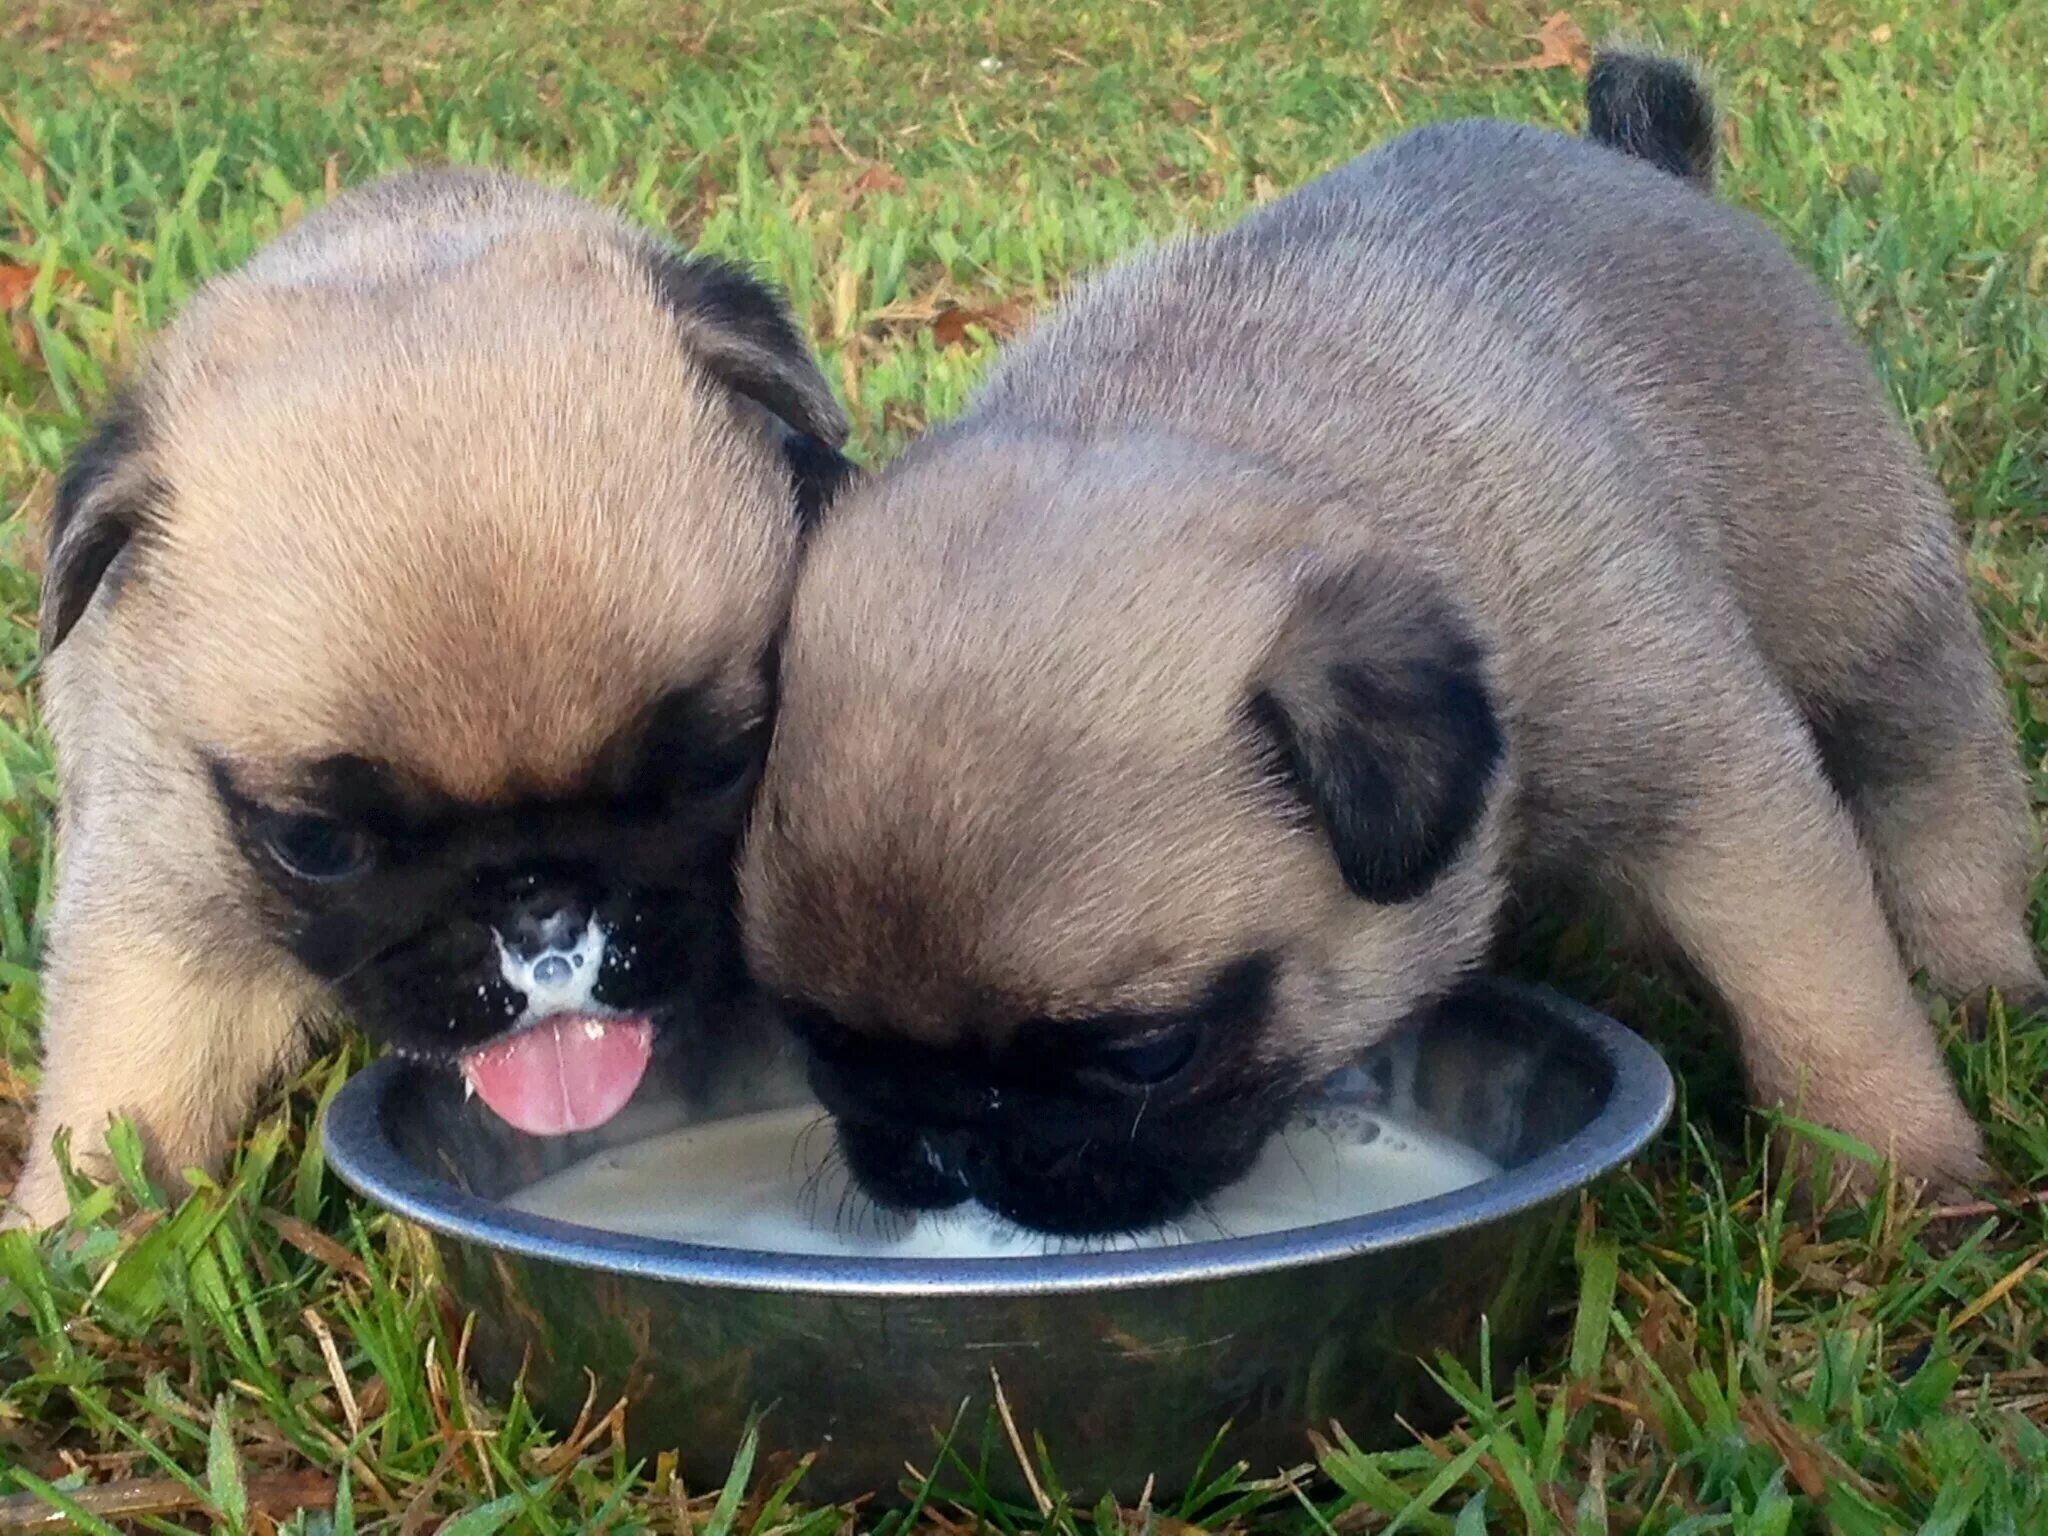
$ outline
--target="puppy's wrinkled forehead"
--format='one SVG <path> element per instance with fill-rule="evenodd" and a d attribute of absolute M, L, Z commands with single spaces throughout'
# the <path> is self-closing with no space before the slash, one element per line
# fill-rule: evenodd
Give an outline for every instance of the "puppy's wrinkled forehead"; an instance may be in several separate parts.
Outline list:
<path fill-rule="evenodd" d="M 221 742 L 251 756 L 368 750 L 450 795 L 476 800 L 569 785 L 628 719 L 673 687 L 699 684 L 738 708 L 764 695 L 759 669 L 786 597 L 797 537 L 786 480 L 768 432 L 697 372 L 645 291 L 565 250 L 557 273 L 491 265 L 417 295 L 221 293 L 192 329 L 199 338 L 162 363 L 154 432 L 159 471 L 176 508 L 165 522 L 160 600 L 169 607 L 192 709 Z"/>
<path fill-rule="evenodd" d="M 995 1033 L 1021 1018 L 1184 1008 L 1218 967 L 1290 931 L 1330 873 L 1308 837 L 1280 817 L 1242 715 L 1250 679 L 1279 620 L 1285 591 L 1163 528 L 1097 537 L 1103 501 L 1144 493 L 1118 478 L 1078 483 L 1060 458 L 1008 472 L 997 454 L 940 483 L 913 468 L 841 503 L 808 557 L 787 644 L 778 727 L 742 871 L 750 944 L 768 982 L 839 1014 L 846 1025 L 936 1040 Z"/>

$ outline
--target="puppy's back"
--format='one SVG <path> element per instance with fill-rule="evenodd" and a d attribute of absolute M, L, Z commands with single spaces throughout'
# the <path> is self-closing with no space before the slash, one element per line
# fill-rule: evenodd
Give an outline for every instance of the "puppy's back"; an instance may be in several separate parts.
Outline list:
<path fill-rule="evenodd" d="M 1561 583 L 1632 546 L 1733 587 L 1770 653 L 1795 672 L 1823 674 L 1838 656 L 1883 643 L 1868 631 L 1892 605 L 1956 580 L 1946 511 L 1829 300 L 1766 227 L 1685 179 L 1618 149 L 1525 126 L 1474 120 L 1419 129 L 1342 167 L 1217 236 L 1168 245 L 1096 279 L 998 367 L 979 404 L 985 411 L 1104 428 L 1163 423 L 1345 483 L 1467 553 L 1500 544 L 1488 527 L 1504 525 L 1524 553 L 1518 570 L 1475 570 L 1477 596 L 1506 606 L 1529 598 L 1501 585 Z M 1909 521 L 1863 512 L 1878 507 L 1911 509 Z"/>

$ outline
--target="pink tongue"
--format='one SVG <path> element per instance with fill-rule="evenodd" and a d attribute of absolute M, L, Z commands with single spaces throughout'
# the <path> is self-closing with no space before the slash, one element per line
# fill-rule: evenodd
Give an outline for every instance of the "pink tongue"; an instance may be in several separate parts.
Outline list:
<path fill-rule="evenodd" d="M 520 1131 L 537 1136 L 591 1130 L 605 1123 L 627 1103 L 643 1076 L 651 1055 L 652 1024 L 644 1018 L 599 1018 L 572 1013 L 553 1016 L 504 1041 L 462 1058 L 462 1071 L 475 1090 L 498 1116 Z"/>

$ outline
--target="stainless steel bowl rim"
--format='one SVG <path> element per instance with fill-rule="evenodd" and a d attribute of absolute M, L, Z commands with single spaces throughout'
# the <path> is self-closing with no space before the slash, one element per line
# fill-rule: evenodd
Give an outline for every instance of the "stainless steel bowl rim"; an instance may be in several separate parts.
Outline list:
<path fill-rule="evenodd" d="M 543 1261 L 682 1284 L 762 1291 L 852 1295 L 1021 1295 L 1174 1285 L 1314 1264 L 1412 1244 L 1502 1219 L 1568 1194 L 1628 1160 L 1663 1127 L 1674 1101 L 1671 1073 L 1653 1048 L 1618 1023 L 1544 988 L 1516 987 L 1562 1018 L 1613 1074 L 1608 1098 L 1596 1117 L 1568 1140 L 1520 1167 L 1462 1190 L 1374 1214 L 1252 1237 L 1201 1241 L 1144 1250 L 970 1259 L 907 1259 L 775 1253 L 615 1234 L 535 1216 L 471 1195 L 415 1167 L 392 1146 L 380 1123 L 383 1100 L 402 1074 L 421 1069 L 394 1057 L 379 1058 L 347 1084 L 329 1106 L 322 1132 L 327 1163 L 358 1193 L 431 1231 Z"/>

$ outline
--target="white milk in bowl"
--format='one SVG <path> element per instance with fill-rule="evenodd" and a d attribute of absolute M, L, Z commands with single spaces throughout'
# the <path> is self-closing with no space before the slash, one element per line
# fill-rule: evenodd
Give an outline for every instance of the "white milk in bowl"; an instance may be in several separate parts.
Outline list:
<path fill-rule="evenodd" d="M 1263 1234 L 1365 1215 L 1465 1188 L 1500 1172 L 1492 1160 L 1407 1118 L 1348 1106 L 1311 1110 L 1274 1137 L 1246 1177 L 1208 1200 L 1200 1214 L 1159 1228 L 1109 1237 L 1063 1238 L 1020 1228 L 971 1203 L 945 1211 L 905 1214 L 881 1210 L 851 1183 L 828 1119 L 816 1105 L 801 1105 L 687 1127 L 596 1155 L 514 1195 L 506 1203 L 526 1213 L 612 1232 L 771 1253 L 902 1258 L 993 1258 L 1150 1247 Z"/>

